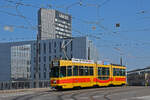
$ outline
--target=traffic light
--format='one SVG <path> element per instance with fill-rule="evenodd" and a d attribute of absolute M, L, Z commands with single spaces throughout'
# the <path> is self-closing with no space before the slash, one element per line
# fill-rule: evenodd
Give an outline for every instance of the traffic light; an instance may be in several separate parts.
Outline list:
<path fill-rule="evenodd" d="M 116 23 L 116 27 L 120 27 L 120 23 Z"/>

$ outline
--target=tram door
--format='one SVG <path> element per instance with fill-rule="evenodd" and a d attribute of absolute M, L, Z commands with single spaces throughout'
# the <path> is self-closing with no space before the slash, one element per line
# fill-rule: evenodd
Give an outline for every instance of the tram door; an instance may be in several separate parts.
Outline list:
<path fill-rule="evenodd" d="M 95 74 L 94 76 L 95 72 L 94 71 L 94 66 L 90 66 L 89 69 L 90 82 L 91 86 L 93 86 L 94 82 L 95 81 L 93 81 L 95 77 L 94 78 Z"/>
<path fill-rule="evenodd" d="M 67 66 L 67 78 L 70 88 L 72 88 L 73 84 L 73 75 L 72 66 Z"/>
<path fill-rule="evenodd" d="M 97 74 L 97 80 L 98 78 L 97 83 L 97 84 L 101 86 L 106 86 L 110 84 L 110 68 L 108 67 L 103 67 L 105 66 L 101 67 L 98 67 L 97 69 L 98 73 Z"/>
<path fill-rule="evenodd" d="M 110 85 L 113 85 L 113 71 L 112 64 L 109 69 L 110 69 L 110 82 L 111 80 Z"/>
<path fill-rule="evenodd" d="M 73 71 L 73 86 L 75 86 L 73 87 L 80 86 L 79 82 L 78 78 L 79 80 L 79 66 L 74 65 L 73 67 L 72 65 L 73 69 L 72 67 Z"/>

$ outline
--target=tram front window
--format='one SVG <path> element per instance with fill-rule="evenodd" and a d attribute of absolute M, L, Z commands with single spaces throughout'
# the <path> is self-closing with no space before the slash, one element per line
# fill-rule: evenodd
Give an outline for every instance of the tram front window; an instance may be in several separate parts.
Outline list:
<path fill-rule="evenodd" d="M 66 68 L 67 67 L 64 66 L 60 67 L 60 77 L 66 77 Z"/>
<path fill-rule="evenodd" d="M 59 68 L 58 67 L 55 67 L 51 68 L 51 77 L 59 77 Z"/>

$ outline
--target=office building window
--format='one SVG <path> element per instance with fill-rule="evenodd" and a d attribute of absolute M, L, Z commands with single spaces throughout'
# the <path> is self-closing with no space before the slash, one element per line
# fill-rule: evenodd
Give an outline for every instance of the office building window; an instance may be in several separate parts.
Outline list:
<path fill-rule="evenodd" d="M 47 71 L 46 66 L 46 64 L 44 64 L 44 72 L 46 72 Z"/>
<path fill-rule="evenodd" d="M 54 53 L 56 53 L 56 49 L 54 49 Z"/>
<path fill-rule="evenodd" d="M 49 43 L 49 53 L 51 53 L 51 43 Z"/>
<path fill-rule="evenodd" d="M 38 51 L 40 55 L 41 50 L 41 46 L 39 42 Z"/>
<path fill-rule="evenodd" d="M 60 60 L 62 57 L 62 55 L 60 55 Z"/>
<path fill-rule="evenodd" d="M 44 79 L 46 79 L 46 72 L 44 72 Z"/>
<path fill-rule="evenodd" d="M 51 72 L 49 72 L 49 78 L 51 76 Z"/>
<path fill-rule="evenodd" d="M 31 77 L 29 76 L 31 75 L 27 74 L 27 78 Z"/>
<path fill-rule="evenodd" d="M 49 56 L 49 61 L 51 61 L 51 56 Z"/>
<path fill-rule="evenodd" d="M 41 70 L 40 65 L 39 63 L 38 68 L 39 66 L 39 72 Z"/>
<path fill-rule="evenodd" d="M 44 56 L 44 62 L 46 62 L 46 56 Z"/>
<path fill-rule="evenodd" d="M 54 48 L 56 48 L 56 42 L 54 42 Z"/>
<path fill-rule="evenodd" d="M 60 42 L 60 48 L 59 49 L 61 53 L 62 51 L 62 42 Z"/>
<path fill-rule="evenodd" d="M 39 72 L 39 80 L 41 78 L 41 74 Z"/>
<path fill-rule="evenodd" d="M 41 58 L 39 56 L 39 64 L 41 62 Z"/>
<path fill-rule="evenodd" d="M 36 74 L 34 74 L 34 80 L 36 78 Z"/>
<path fill-rule="evenodd" d="M 71 52 L 72 50 L 72 40 L 71 42 Z"/>
<path fill-rule="evenodd" d="M 30 68 L 28 66 L 27 68 L 27 72 L 30 72 Z"/>
<path fill-rule="evenodd" d="M 34 57 L 34 64 L 36 61 L 36 57 Z"/>
<path fill-rule="evenodd" d="M 71 58 L 73 58 L 73 55 L 71 53 Z"/>
<path fill-rule="evenodd" d="M 45 42 L 43 46 L 45 47 L 43 47 L 44 49 L 44 54 L 46 54 L 46 44 Z"/>

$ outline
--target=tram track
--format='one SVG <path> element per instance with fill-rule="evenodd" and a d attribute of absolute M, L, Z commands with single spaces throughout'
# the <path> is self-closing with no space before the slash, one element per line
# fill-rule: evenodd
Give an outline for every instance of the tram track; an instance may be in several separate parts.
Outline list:
<path fill-rule="evenodd" d="M 80 100 L 76 98 L 77 96 L 83 94 L 84 93 L 85 94 L 90 92 L 91 93 L 96 92 L 100 93 L 104 93 L 109 90 L 112 89 L 116 88 L 115 89 L 117 88 L 115 87 L 106 87 L 102 88 L 95 88 L 85 89 L 77 90 L 72 92 L 66 93 L 64 93 L 58 96 L 59 98 L 59 100 L 65 100 L 62 98 L 66 95 L 71 95 L 70 98 L 74 100 Z M 95 95 L 91 95 L 89 96 L 88 96 L 90 100 L 94 100 L 93 96 Z M 119 86 L 118 88 L 120 88 Z"/>
<path fill-rule="evenodd" d="M 136 88 L 130 87 L 132 88 L 124 87 L 116 87 L 114 88 L 109 88 L 101 91 L 97 91 L 91 94 L 90 94 L 89 98 L 91 99 L 89 100 L 95 100 L 95 97 L 102 97 L 106 100 L 110 100 L 112 99 L 108 97 L 116 93 L 121 93 L 126 92 L 130 90 L 130 91 L 134 91 L 138 89 Z M 139 89 L 140 89 L 140 88 L 139 87 Z"/>
<path fill-rule="evenodd" d="M 74 91 L 68 92 L 70 93 L 66 92 L 68 93 L 63 93 L 58 96 L 59 98 L 59 100 L 65 100 L 63 97 L 66 95 L 70 95 L 69 99 L 70 98 L 74 100 L 80 100 L 75 97 L 80 94 L 81 96 L 81 94 L 90 92 L 95 91 L 99 89 L 94 90 L 96 89 L 94 88 L 95 89 L 90 88 L 92 89 L 82 89 Z"/>
<path fill-rule="evenodd" d="M 105 91 L 111 88 L 108 87 L 106 88 L 95 88 L 97 89 L 93 88 L 87 89 L 73 90 L 69 91 L 71 90 L 67 91 L 69 90 L 59 91 L 50 91 L 44 92 L 40 93 L 42 92 L 37 92 L 33 94 L 29 94 L 17 97 L 11 100 L 31 100 L 36 97 L 37 98 L 39 96 L 41 96 L 49 94 L 54 93 L 58 96 L 58 100 L 64 100 L 64 98 L 63 97 L 67 95 L 71 95 L 70 98 L 74 100 L 79 100 L 75 97 L 78 95 L 82 95 L 81 94 L 90 92 L 94 92 L 99 91 L 97 92 L 101 91 Z M 91 98 L 91 100 L 95 100 L 93 99 Z"/>
<path fill-rule="evenodd" d="M 31 100 L 35 97 L 36 97 L 48 94 L 51 92 L 54 92 L 52 91 L 47 92 L 49 91 L 45 92 L 36 92 L 32 94 L 28 94 L 16 97 L 11 100 Z"/>
<path fill-rule="evenodd" d="M 124 88 L 126 89 L 121 90 L 123 89 L 119 90 L 110 91 L 105 94 L 104 95 L 104 99 L 107 100 L 113 100 L 109 97 L 117 93 L 125 93 L 129 91 L 131 92 L 137 90 L 138 89 L 142 89 L 140 88 Z"/>
<path fill-rule="evenodd" d="M 11 100 L 32 100 L 39 97 L 42 98 L 55 96 L 57 99 L 58 100 L 64 100 L 68 99 L 73 100 L 80 100 L 80 98 L 88 98 L 90 100 L 96 100 L 94 99 L 101 97 L 99 98 L 104 98 L 104 100 L 111 100 L 110 96 L 116 93 L 126 92 L 129 91 L 134 91 L 138 89 L 133 87 L 129 87 L 131 88 L 125 87 L 106 87 L 102 88 L 91 88 L 85 89 L 75 90 L 71 90 L 55 91 L 50 91 L 36 92 L 32 94 L 28 94 L 17 97 L 16 97 L 13 99 Z M 138 88 L 139 90 L 142 88 Z M 55 99 L 49 98 L 53 100 Z"/>

